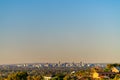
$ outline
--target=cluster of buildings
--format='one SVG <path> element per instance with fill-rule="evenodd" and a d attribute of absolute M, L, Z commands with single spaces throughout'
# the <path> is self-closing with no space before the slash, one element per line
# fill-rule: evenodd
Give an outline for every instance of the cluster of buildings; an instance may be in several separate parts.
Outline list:
<path fill-rule="evenodd" d="M 18 64 L 15 66 L 20 67 L 35 67 L 39 68 L 44 67 L 79 67 L 88 66 L 82 63 L 83 62 L 79 63 L 62 63 L 58 62 L 60 63 L 42 63 L 28 64 Z"/>
<path fill-rule="evenodd" d="M 16 64 L 12 66 L 21 67 L 25 67 L 32 68 L 37 67 L 35 68 L 48 67 L 91 67 L 95 66 L 104 67 L 107 65 L 105 64 L 99 64 L 85 63 L 81 63 L 83 62 L 77 63 L 62 63 L 58 62 L 60 63 L 41 63 L 27 64 Z"/>
<path fill-rule="evenodd" d="M 74 74 L 77 71 L 81 70 L 81 69 L 87 69 L 87 68 L 92 69 L 92 68 L 101 68 L 102 69 L 102 71 L 99 71 L 99 70 L 98 71 L 97 70 L 91 73 L 91 75 L 88 76 L 84 76 L 88 78 L 89 77 L 96 80 L 97 79 L 97 80 L 100 80 L 104 78 L 104 79 L 110 80 L 112 78 L 112 79 L 115 78 L 116 75 L 119 75 L 119 80 L 120 80 L 120 66 L 116 66 L 116 67 L 111 67 L 110 70 L 107 71 L 104 70 L 106 67 L 107 64 L 100 64 L 100 63 L 98 63 L 96 64 L 94 63 L 93 65 L 92 63 L 83 63 L 83 62 L 80 62 L 80 63 L 61 63 L 59 62 L 59 63 L 33 63 L 33 64 L 13 64 L 13 65 L 0 65 L 0 69 L 3 70 L 5 69 L 5 70 L 23 70 L 24 71 L 24 70 L 31 70 L 30 72 L 35 69 L 35 70 L 37 69 L 37 70 L 41 70 L 42 73 L 44 71 L 44 72 L 47 72 L 47 70 L 49 70 L 48 72 L 52 72 L 53 71 L 53 72 L 57 72 L 55 70 L 62 71 L 62 69 L 65 69 L 65 71 L 67 71 L 67 69 L 71 69 L 72 68 L 72 70 L 68 70 L 68 73 L 69 71 L 72 71 L 71 73 Z M 44 76 L 44 78 L 45 80 L 48 80 L 52 78 L 51 76 Z M 0 76 L 5 76 L 3 74 L 0 74 Z M 80 77 L 81 78 L 81 80 L 84 80 L 84 79 L 82 79 L 82 78 L 84 78 L 84 77 Z M 72 71 L 73 70 L 73 66 L 75 69 L 74 69 L 75 71 Z M 77 66 L 79 69 L 77 69 Z M 8 73 L 6 75 L 8 75 Z M 66 67 L 64 68 L 64 67 Z M 48 69 L 46 70 L 46 69 Z M 52 69 L 50 70 L 50 69 Z M 56 67 L 56 68 L 55 68 Z M 63 68 L 62 67 L 63 67 Z M 43 70 L 42 70 L 43 69 Z M 46 70 L 46 71 L 45 70 Z M 64 71 L 64 70 L 63 71 Z M 40 72 L 40 71 L 39 71 Z"/>

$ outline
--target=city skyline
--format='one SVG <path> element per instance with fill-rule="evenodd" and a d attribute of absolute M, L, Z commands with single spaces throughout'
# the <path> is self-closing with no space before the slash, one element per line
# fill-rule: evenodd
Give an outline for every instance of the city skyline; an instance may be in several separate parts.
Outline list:
<path fill-rule="evenodd" d="M 35 0 L 37 1 L 29 0 L 22 0 L 18 1 L 14 0 L 10 1 L 10 0 L 3 1 L 4 0 L 0 1 L 0 64 L 26 63 L 47 62 L 59 62 L 57 61 L 66 62 L 78 62 L 82 61 L 88 63 L 119 63 L 120 61 L 119 57 L 120 55 L 120 22 L 119 24 L 120 18 L 120 9 L 119 11 L 120 5 L 119 6 L 120 1 L 118 0 L 114 0 L 116 1 L 110 0 L 65 0 Z"/>

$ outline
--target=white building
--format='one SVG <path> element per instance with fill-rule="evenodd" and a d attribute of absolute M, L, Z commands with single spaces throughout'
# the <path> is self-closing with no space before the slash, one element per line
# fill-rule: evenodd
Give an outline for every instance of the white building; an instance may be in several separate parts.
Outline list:
<path fill-rule="evenodd" d="M 49 80 L 53 77 L 44 76 L 44 80 Z"/>

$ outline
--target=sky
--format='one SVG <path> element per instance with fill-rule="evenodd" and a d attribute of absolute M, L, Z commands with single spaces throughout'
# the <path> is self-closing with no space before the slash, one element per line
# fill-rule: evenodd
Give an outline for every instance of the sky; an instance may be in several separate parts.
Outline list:
<path fill-rule="evenodd" d="M 119 6 L 120 2 L 119 0 L 1 0 L 0 3 L 0 64 L 6 64 L 23 63 L 46 62 L 60 62 L 58 61 L 65 62 L 80 62 L 82 61 L 88 63 L 119 63 L 120 61 L 120 21 L 120 4 Z"/>

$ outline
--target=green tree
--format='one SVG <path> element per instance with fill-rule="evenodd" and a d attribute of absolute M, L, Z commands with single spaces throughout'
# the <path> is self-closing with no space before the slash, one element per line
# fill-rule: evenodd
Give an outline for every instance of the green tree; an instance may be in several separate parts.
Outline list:
<path fill-rule="evenodd" d="M 106 68 L 105 67 L 104 72 L 110 72 L 111 70 L 112 69 Z"/>
<path fill-rule="evenodd" d="M 70 80 L 71 79 L 70 75 L 66 75 L 63 79 L 64 80 Z"/>
<path fill-rule="evenodd" d="M 120 80 L 120 74 L 117 74 L 114 78 L 114 80 Z"/>
<path fill-rule="evenodd" d="M 66 76 L 64 74 L 60 73 L 56 75 L 51 79 L 54 80 L 64 80 L 62 79 Z"/>
<path fill-rule="evenodd" d="M 33 75 L 32 80 L 43 80 L 43 77 L 39 75 L 40 76 L 34 76 Z"/>
<path fill-rule="evenodd" d="M 33 80 L 33 79 L 30 75 L 29 77 L 28 75 L 27 80 Z"/>
<path fill-rule="evenodd" d="M 27 80 L 27 76 L 28 76 L 27 72 L 15 72 L 17 73 L 13 73 L 9 75 L 8 74 L 8 79 L 6 80 Z"/>

